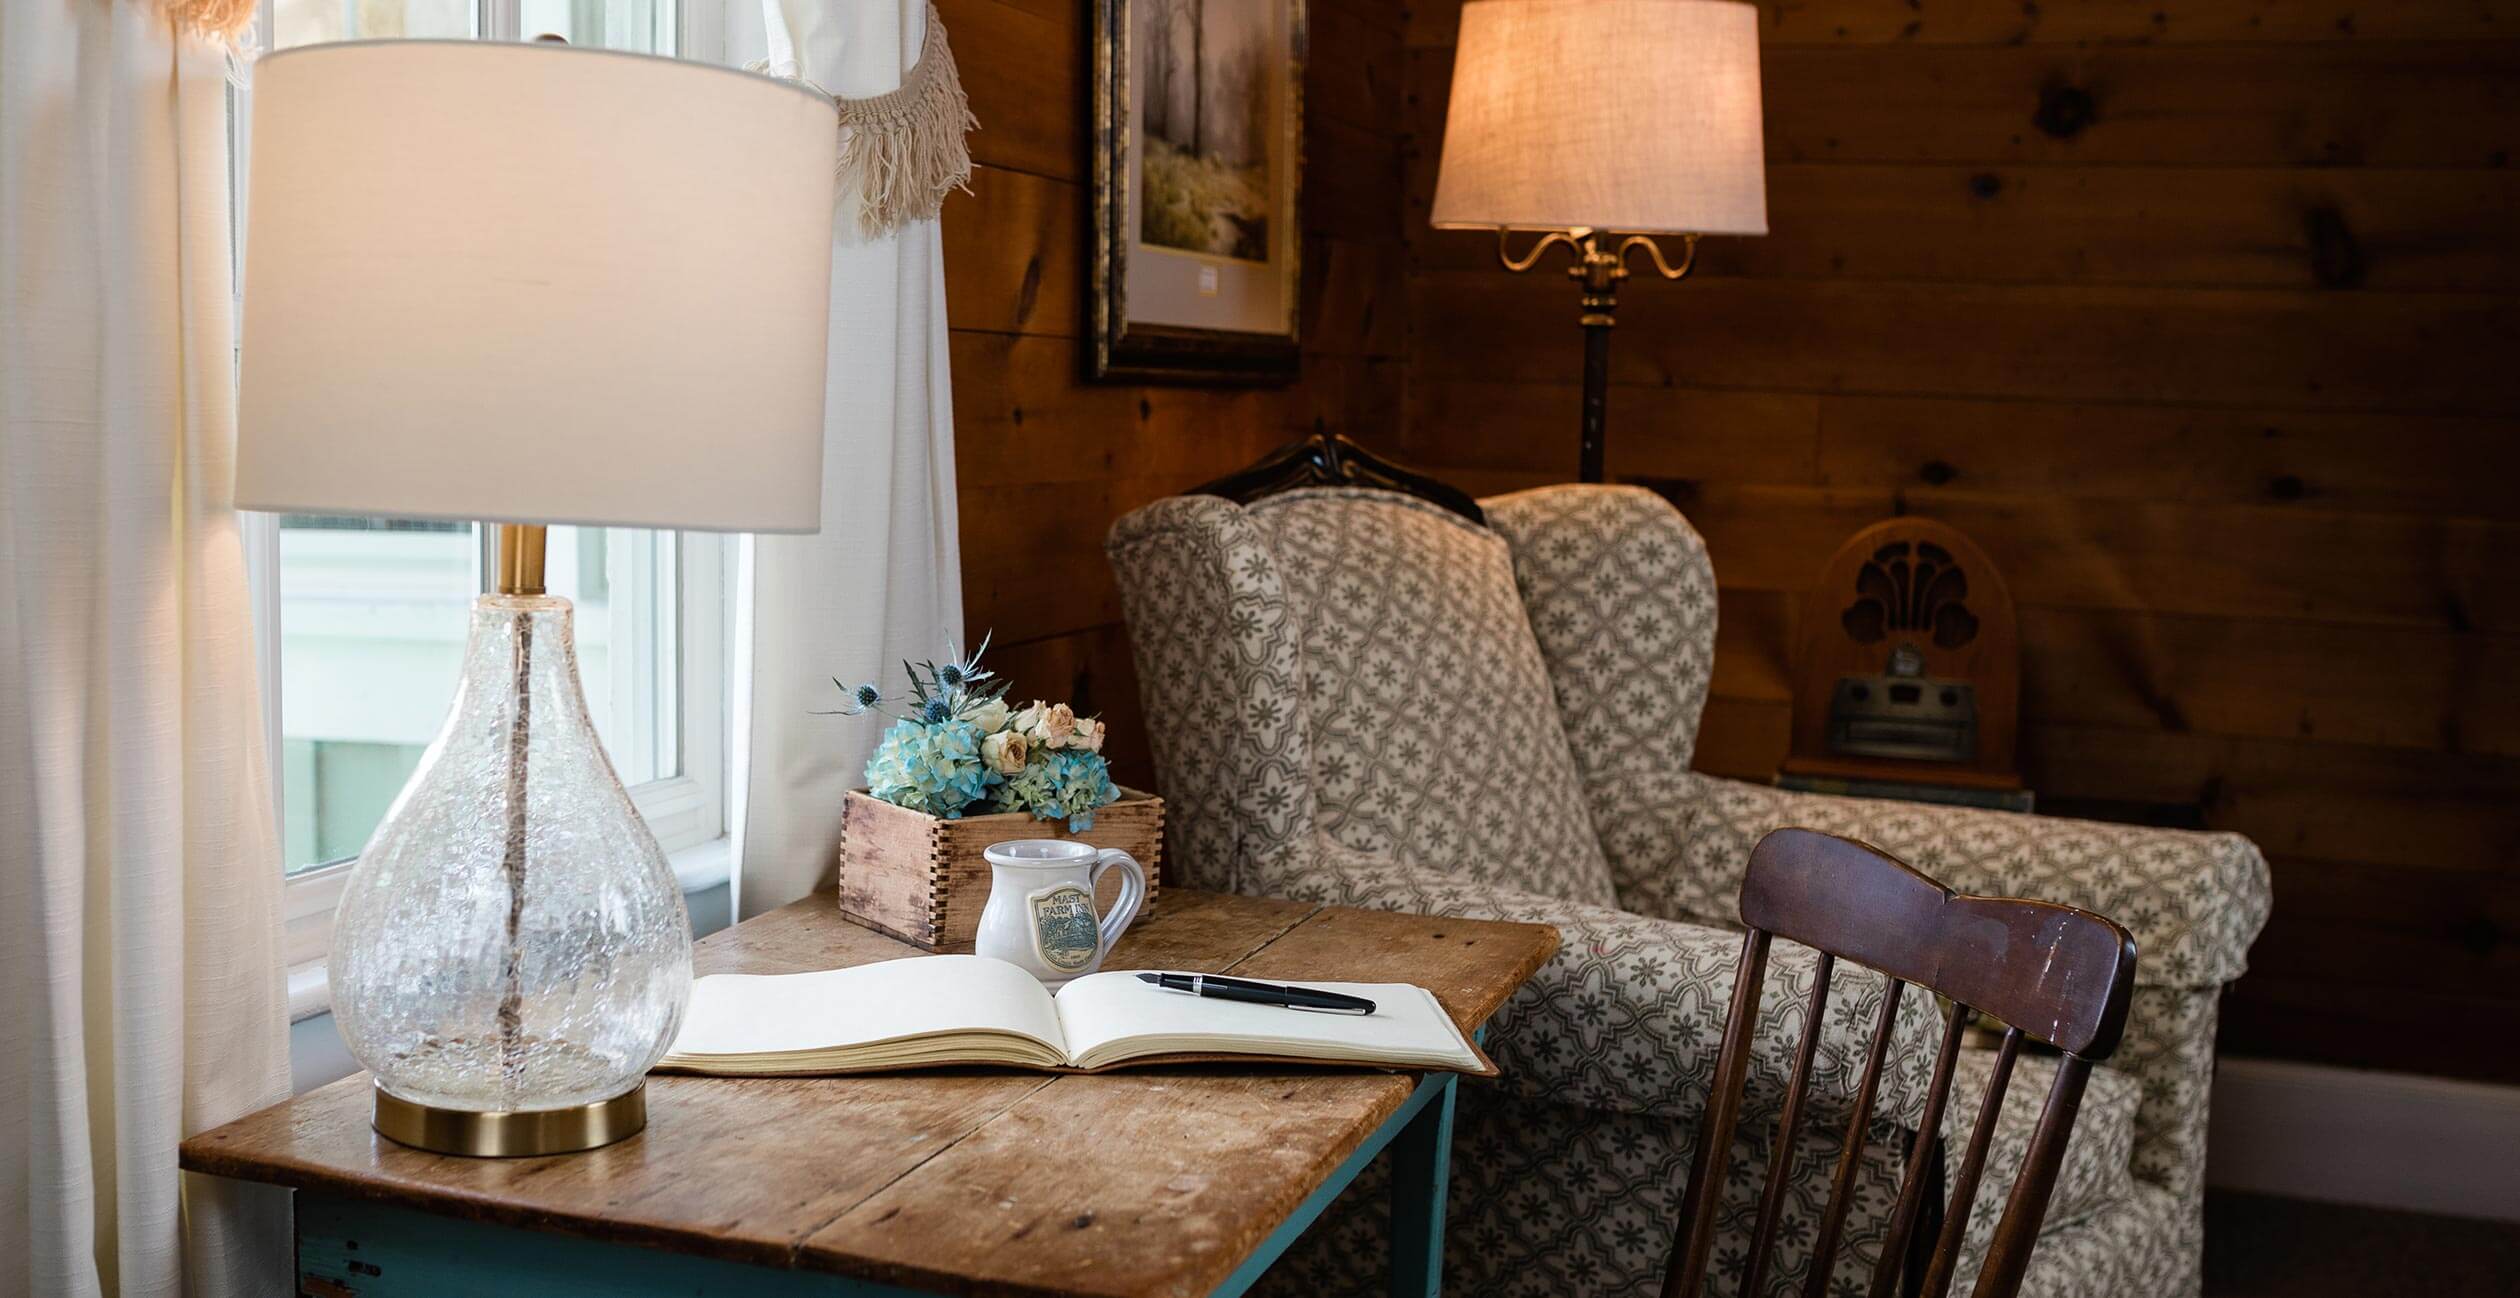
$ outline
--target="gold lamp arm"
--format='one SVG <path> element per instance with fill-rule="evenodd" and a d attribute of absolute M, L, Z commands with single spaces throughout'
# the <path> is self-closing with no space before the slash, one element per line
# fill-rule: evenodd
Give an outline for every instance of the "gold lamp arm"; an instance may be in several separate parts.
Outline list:
<path fill-rule="evenodd" d="M 1667 262 L 1658 244 L 1649 236 L 1640 234 L 1626 237 L 1619 246 L 1618 257 L 1623 264 L 1630 250 L 1640 246 L 1646 250 L 1659 274 L 1666 280 L 1679 280 L 1688 274 L 1693 267 L 1699 236 L 1694 233 L 1683 234 L 1683 249 L 1679 263 L 1676 268 Z"/>
<path fill-rule="evenodd" d="M 1510 229 L 1500 226 L 1497 230 L 1498 256 L 1500 263 L 1509 271 L 1518 273 L 1529 270 L 1552 245 L 1562 244 L 1574 251 L 1578 257 L 1582 256 L 1583 247 L 1576 232 L 1564 231 L 1548 231 L 1519 260 L 1512 256 L 1508 248 Z"/>

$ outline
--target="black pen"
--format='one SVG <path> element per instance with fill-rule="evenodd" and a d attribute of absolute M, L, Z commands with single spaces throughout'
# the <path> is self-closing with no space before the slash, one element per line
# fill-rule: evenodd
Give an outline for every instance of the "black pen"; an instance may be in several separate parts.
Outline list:
<path fill-rule="evenodd" d="M 1376 1008 L 1374 1001 L 1337 992 L 1212 975 L 1168 973 L 1138 973 L 1138 979 L 1161 988 L 1206 997 L 1277 1006 L 1308 1011 L 1360 1015 L 1372 1014 Z"/>

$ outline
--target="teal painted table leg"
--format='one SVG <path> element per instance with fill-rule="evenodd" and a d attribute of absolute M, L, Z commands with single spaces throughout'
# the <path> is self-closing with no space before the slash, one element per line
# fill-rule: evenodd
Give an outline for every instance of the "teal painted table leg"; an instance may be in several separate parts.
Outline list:
<path fill-rule="evenodd" d="M 1439 1143 L 1448 1148 L 1455 1074 L 1443 1074 L 1426 1077 L 1402 1106 L 1379 1127 L 1249 1255 L 1230 1277 L 1211 1292 L 1210 1298 L 1239 1298 L 1269 1269 L 1374 1158 L 1403 1139 Z M 1431 1200 L 1425 1198 L 1426 1182 L 1406 1179 L 1395 1163 L 1393 1186 L 1394 1199 L 1419 1198 L 1416 1209 L 1427 1229 L 1420 1230 L 1418 1242 L 1403 1247 L 1397 1220 L 1393 1240 L 1395 1273 L 1408 1264 L 1404 1255 L 1430 1237 L 1439 1256 L 1443 1203 L 1440 1179 Z M 1408 1290 L 1413 1295 L 1435 1295 L 1432 1280 L 1424 1288 Z"/>
<path fill-rule="evenodd" d="M 1448 1075 L 1443 1081 L 1441 1094 L 1402 1131 L 1391 1147 L 1391 1249 L 1389 1291 L 1393 1298 L 1437 1298 L 1441 1285 L 1449 1163 L 1457 1082 Z"/>

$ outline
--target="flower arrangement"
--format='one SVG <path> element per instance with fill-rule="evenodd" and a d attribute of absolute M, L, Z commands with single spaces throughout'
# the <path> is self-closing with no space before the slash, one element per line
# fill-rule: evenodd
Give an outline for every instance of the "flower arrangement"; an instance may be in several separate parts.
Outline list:
<path fill-rule="evenodd" d="M 902 699 L 888 699 L 875 684 L 837 685 L 847 694 L 842 715 L 878 714 L 895 717 L 865 769 L 871 795 L 888 803 L 950 820 L 973 813 L 1025 812 L 1040 820 L 1064 820 L 1072 834 L 1091 829 L 1095 811 L 1120 797 L 1101 749 L 1105 729 L 1098 719 L 1077 717 L 1068 705 L 1036 702 L 1017 710 L 1005 701 L 1009 685 L 979 663 L 988 645 L 964 659 L 949 655 L 944 663 L 904 663 L 910 690 Z"/>

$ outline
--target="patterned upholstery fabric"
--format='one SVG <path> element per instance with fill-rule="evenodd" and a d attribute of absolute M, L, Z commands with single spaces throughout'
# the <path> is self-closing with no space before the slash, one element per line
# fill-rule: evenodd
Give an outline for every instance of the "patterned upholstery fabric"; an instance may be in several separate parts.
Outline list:
<path fill-rule="evenodd" d="M 1297 632 L 1269 541 L 1237 505 L 1209 496 L 1158 500 L 1118 521 L 1107 542 L 1141 672 L 1141 687 L 1166 803 L 1168 881 L 1216 890 L 1240 891 L 1246 863 L 1311 839 L 1313 809 L 1307 714 L 1298 694 Z"/>
<path fill-rule="evenodd" d="M 2021 1298 L 2111 1298 L 2115 1296 L 2194 1294 L 2199 1292 L 2202 1238 L 2181 1225 L 2188 1212 L 2174 1196 L 2159 1187 L 2138 1182 L 2130 1196 L 2079 1222 L 2055 1224 L 2043 1229 L 2020 1289 Z M 1982 1254 L 1970 1259 L 1956 1273 L 1951 1293 L 1966 1295 L 1974 1284 Z"/>
<path fill-rule="evenodd" d="M 1549 679 L 1524 613 L 1506 543 L 1457 515 L 1407 496 L 1317 488 L 1269 497 L 1246 514 L 1271 542 L 1290 614 L 1298 627 L 1298 682 L 1310 729 L 1311 793 L 1316 831 L 1346 846 L 1469 878 L 1574 900 L 1609 904 L 1615 895 L 1551 695 Z"/>
<path fill-rule="evenodd" d="M 1666 1266 L 1695 1144 L 1695 1124 L 1520 1100 L 1491 1083 L 1463 1082 L 1456 1116 L 1446 1221 L 1445 1292 L 1491 1298 L 1557 1298 L 1586 1294 L 1657 1295 Z M 1386 1292 L 1388 1165 L 1378 1159 L 1254 1289 L 1270 1298 L 1378 1298 Z M 1831 1288 L 1832 1298 L 1863 1298 L 1898 1189 L 1896 1156 L 1868 1155 L 1860 1170 Z M 1719 1244 L 1708 1287 L 1715 1298 L 1739 1298 L 1769 1147 L 1760 1135 L 1738 1138 L 1718 1214 Z M 1825 1201 L 1825 1186 L 1798 1178 L 1780 1216 L 1779 1247 L 1771 1261 L 1765 1298 L 1798 1295 L 1812 1261 L 1810 1248 Z M 1835 1135 L 1811 1134 L 1797 1147 L 1797 1167 L 1832 1168 L 1842 1147 Z M 1877 1124 L 1867 1150 L 1894 1148 L 1904 1134 L 1893 1125 Z"/>
<path fill-rule="evenodd" d="M 2044 1223 L 2048 1230 L 2074 1224 L 2130 1197 L 2135 1190 L 2130 1161 L 2141 1086 L 2131 1075 L 2098 1067 L 2087 1085 Z M 1964 1269 L 1973 1273 L 1983 1258 L 2026 1154 L 2057 1069 L 2056 1057 L 2025 1054 L 2016 1061 L 1990 1142 L 1987 1162 L 1964 1238 Z M 1971 1048 L 1961 1052 L 1955 1067 L 1952 1093 L 1941 1125 L 1947 1147 L 1956 1158 L 1974 1131 L 1997 1052 Z"/>
<path fill-rule="evenodd" d="M 1696 795 L 1664 813 L 1686 818 L 1666 823 L 1659 877 L 1677 880 L 1667 890 L 1675 914 L 1708 918 L 1735 917 L 1739 886 L 1752 846 L 1771 829 L 1787 823 L 1863 839 L 1959 891 L 2064 899 L 2113 918 L 2137 936 L 2139 980 L 2146 986 L 2204 987 L 2225 984 L 2244 971 L 2247 949 L 2266 919 L 2270 896 L 2264 859 L 2253 844 L 2236 834 L 2172 831 L 1952 806 L 1808 794 L 1701 775 Z"/>
<path fill-rule="evenodd" d="M 1717 612 L 1715 579 L 1702 541 L 1684 518 L 1659 496 L 1633 486 L 1582 489 L 1543 488 L 1484 501 L 1490 524 L 1509 543 L 1530 626 L 1542 653 L 1622 905 L 1638 910 L 1628 894 L 1652 889 L 1670 864 L 1667 834 L 1656 818 L 1636 816 L 1637 805 L 1680 808 L 1697 792 L 1689 766 L 1711 675 Z"/>
<path fill-rule="evenodd" d="M 1504 1074 L 1497 1084 L 1510 1093 L 1603 1111 L 1692 1119 L 1702 1110 L 1729 1011 L 1742 943 L 1740 933 L 1549 898 L 1372 857 L 1324 840 L 1313 853 L 1257 880 L 1267 895 L 1379 910 L 1554 924 L 1562 947 L 1496 1015 L 1488 1049 Z M 1887 983 L 1868 968 L 1844 967 L 1833 976 L 1805 1108 L 1813 1124 L 1844 1125 Z M 1816 973 L 1816 954 L 1782 940 L 1771 947 L 1745 1097 L 1745 1115 L 1773 1119 L 1782 1106 Z M 1937 1022 L 1930 996 L 1903 996 L 1899 1029 L 1875 1107 L 1879 1118 L 1912 1126 L 1921 1112 Z"/>
<path fill-rule="evenodd" d="M 1567 948 L 1497 1019 L 1490 1044 L 1507 1077 L 1464 1092 L 1446 1272 L 1462 1292 L 1570 1295 L 1655 1293 L 1738 951 L 1737 924 L 1737 889 L 1753 843 L 1790 823 L 1866 839 L 1958 889 L 2062 900 L 2110 915 L 2137 934 L 2139 984 L 2124 1045 L 2094 1080 L 2024 1292 L 2040 1295 L 2193 1295 L 2198 1289 L 2206 1102 L 2219 988 L 2239 974 L 2269 905 L 2265 863 L 2246 839 L 1800 794 L 1700 776 L 1687 769 L 1711 663 L 1716 601 L 1703 546 L 1683 518 L 1649 492 L 1558 486 L 1487 501 L 1493 534 L 1406 497 L 1348 488 L 1294 492 L 1246 508 L 1214 498 L 1160 501 L 1116 523 L 1109 544 L 1130 622 L 1168 815 L 1169 870 L 1184 883 L 1372 906 L 1557 923 Z M 1332 1293 L 1380 1286 L 1379 1208 L 1325 1223 L 1280 1269 L 1290 1292 Z M 1807 954 L 1778 945 L 1753 1067 L 1749 1111 L 1772 1114 L 1811 969 Z M 1814 1104 L 1840 1113 L 1879 985 L 1841 975 L 1818 1051 Z M 1804 1134 L 1776 1293 L 1801 1269 L 1837 1137 L 1817 1118 Z M 1926 997 L 1906 997 L 1883 1118 L 1914 1121 L 1931 1034 Z M 1737 1165 L 1719 1242 L 1719 1286 L 1738 1285 L 1762 1155 Z M 1858 1203 L 1849 1244 L 1876 1247 L 1900 1164 L 1895 1141 L 1874 1140 L 1860 1166 L 1879 1198 Z M 2045 1079 L 2026 1061 L 2006 1106 L 2043 1099 Z M 2007 1186 L 2019 1156 L 2000 1144 L 1988 1180 Z M 1861 1266 L 1849 1261 L 1830 1289 L 1861 1293 Z"/>

